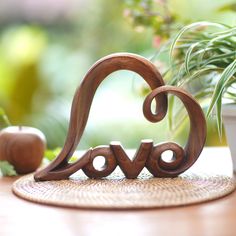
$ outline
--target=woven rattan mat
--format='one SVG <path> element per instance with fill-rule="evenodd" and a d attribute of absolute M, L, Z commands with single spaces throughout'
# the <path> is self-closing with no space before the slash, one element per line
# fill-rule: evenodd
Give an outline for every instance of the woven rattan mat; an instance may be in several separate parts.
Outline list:
<path fill-rule="evenodd" d="M 32 175 L 23 176 L 14 183 L 13 188 L 13 192 L 18 196 L 24 199 L 35 202 L 45 204 L 68 207 L 85 208 L 121 209 L 140 208 L 155 208 L 177 206 L 199 203 L 219 198 L 231 193 L 235 188 L 235 183 L 234 179 L 228 176 L 220 175 L 213 176 L 202 173 L 196 174 L 188 172 L 176 178 L 154 178 L 144 170 L 140 175 L 138 179 L 132 180 L 124 178 L 119 170 L 112 175 L 105 179 L 100 180 L 90 179 L 84 176 L 82 172 L 73 176 L 68 180 L 57 181 L 35 182 Z"/>

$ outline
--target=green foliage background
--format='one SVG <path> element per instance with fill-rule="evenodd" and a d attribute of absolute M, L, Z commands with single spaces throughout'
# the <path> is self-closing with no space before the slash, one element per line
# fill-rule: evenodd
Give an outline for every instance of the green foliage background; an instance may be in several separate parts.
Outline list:
<path fill-rule="evenodd" d="M 9 15 L 9 21 L 0 22 L 0 106 L 4 109 L 12 124 L 18 124 L 38 127 L 46 134 L 49 148 L 54 148 L 63 145 L 67 130 L 71 103 L 76 88 L 86 72 L 93 63 L 101 57 L 114 52 L 125 51 L 136 53 L 152 58 L 159 49 L 155 44 L 156 36 L 160 36 L 160 45 L 170 38 L 179 27 L 188 22 L 199 20 L 214 20 L 235 24 L 234 1 L 193 0 L 189 1 L 185 0 L 172 1 L 130 0 L 123 1 L 117 0 L 108 1 L 104 0 L 97 1 L 89 1 L 69 20 L 54 22 L 32 21 L 23 19 L 11 20 Z M 110 116 L 110 119 L 105 119 L 107 114 L 104 114 L 104 122 L 96 120 L 96 114 L 91 117 L 80 147 L 84 148 L 101 144 L 106 144 L 113 139 L 119 139 L 128 147 L 136 147 L 142 137 L 152 138 L 161 141 L 171 137 L 183 144 L 189 129 L 182 130 L 182 134 L 175 137 L 168 130 L 166 121 L 159 125 L 152 126 L 146 123 L 139 117 L 135 120 L 133 115 L 122 119 Z M 130 102 L 131 109 L 136 107 L 135 103 L 142 104 L 142 94 L 145 89 L 140 78 L 133 74 L 128 72 L 112 75 L 110 81 L 103 83 L 94 106 L 101 106 L 100 98 L 109 90 L 119 94 L 119 98 L 123 98 Z M 110 132 L 115 126 L 116 134 L 112 136 Z M 167 55 L 163 55 L 161 60 L 165 63 Z M 122 106 L 117 103 L 117 108 L 122 110 Z"/>

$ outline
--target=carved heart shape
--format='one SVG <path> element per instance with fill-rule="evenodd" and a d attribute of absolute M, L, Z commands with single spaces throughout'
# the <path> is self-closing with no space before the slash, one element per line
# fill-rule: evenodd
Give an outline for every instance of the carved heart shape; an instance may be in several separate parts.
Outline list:
<path fill-rule="evenodd" d="M 94 64 L 85 76 L 80 86 L 76 92 L 73 100 L 68 134 L 63 148 L 57 158 L 44 169 L 37 172 L 34 176 L 36 181 L 53 180 L 57 180 L 66 179 L 81 168 L 87 176 L 91 178 L 100 178 L 105 177 L 112 173 L 118 164 L 121 169 L 127 178 L 136 178 L 145 166 L 155 177 L 174 177 L 180 174 L 192 166 L 199 156 L 204 146 L 206 135 L 206 123 L 204 115 L 201 108 L 194 98 L 185 91 L 181 89 L 170 86 L 165 86 L 162 77 L 154 65 L 146 59 L 137 55 L 125 53 L 111 55 L 103 58 Z M 149 140 L 142 141 L 140 146 L 132 162 L 120 144 L 111 142 L 110 146 L 102 146 L 89 149 L 79 160 L 72 164 L 68 162 L 78 145 L 84 131 L 88 118 L 91 105 L 96 91 L 100 84 L 108 75 L 117 70 L 129 70 L 138 73 L 148 84 L 152 91 L 146 98 L 143 105 L 143 111 L 145 118 L 151 122 L 159 122 L 165 117 L 167 110 L 167 93 L 170 93 L 180 98 L 184 105 L 188 113 L 190 120 L 190 132 L 187 143 L 184 149 L 175 143 L 169 142 L 153 146 L 153 142 Z M 98 156 L 103 156 L 105 159 L 105 164 L 102 170 L 96 170 L 93 165 L 93 160 Z M 173 160 L 169 163 L 162 160 L 161 154 L 167 150 L 173 150 Z M 154 115 L 151 110 L 151 104 L 153 99 L 155 99 L 156 107 L 156 112 Z"/>

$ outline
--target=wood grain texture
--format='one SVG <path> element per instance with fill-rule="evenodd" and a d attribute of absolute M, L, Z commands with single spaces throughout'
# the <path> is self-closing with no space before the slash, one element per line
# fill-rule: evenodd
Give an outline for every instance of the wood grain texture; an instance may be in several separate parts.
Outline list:
<path fill-rule="evenodd" d="M 81 84 L 75 94 L 72 105 L 69 129 L 65 144 L 61 152 L 55 160 L 44 169 L 37 172 L 34 177 L 36 181 L 65 179 L 77 171 L 82 168 L 86 175 L 92 178 L 100 178 L 105 177 L 111 173 L 118 164 L 127 178 L 136 178 L 145 165 L 155 177 L 174 177 L 188 169 L 197 159 L 200 154 L 205 142 L 206 134 L 206 124 L 203 112 L 197 102 L 186 91 L 170 86 L 165 86 L 164 82 L 160 74 L 154 65 L 149 61 L 144 58 L 133 54 L 123 53 L 121 54 L 114 54 L 103 58 L 93 65 L 84 78 Z M 190 119 L 190 135 L 184 150 L 176 144 L 164 144 L 153 147 L 152 142 L 146 143 L 141 143 L 137 153 L 131 162 L 121 146 L 112 144 L 108 147 L 98 147 L 91 149 L 79 160 L 76 163 L 70 164 L 69 160 L 76 148 L 83 134 L 88 118 L 91 105 L 96 91 L 102 81 L 110 74 L 115 71 L 124 69 L 133 71 L 139 74 L 147 83 L 150 87 L 152 91 L 146 98 L 143 105 L 143 112 L 146 118 L 151 122 L 159 122 L 165 117 L 167 110 L 167 94 L 170 93 L 180 98 L 187 109 Z M 106 160 L 106 164 L 103 170 L 96 170 L 93 165 L 94 158 L 100 155 L 104 156 Z M 173 162 L 169 163 L 165 163 L 161 156 L 162 152 L 169 148 L 174 152 Z M 152 112 L 151 104 L 154 99 L 156 107 L 154 115 Z"/>

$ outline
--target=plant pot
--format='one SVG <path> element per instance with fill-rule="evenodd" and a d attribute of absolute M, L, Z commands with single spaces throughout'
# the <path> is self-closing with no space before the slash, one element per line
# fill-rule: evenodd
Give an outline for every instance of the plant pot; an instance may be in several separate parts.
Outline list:
<path fill-rule="evenodd" d="M 224 126 L 225 128 L 227 141 L 230 149 L 232 160 L 233 164 L 234 172 L 236 172 L 236 104 L 227 104 L 222 107 L 222 114 Z"/>

